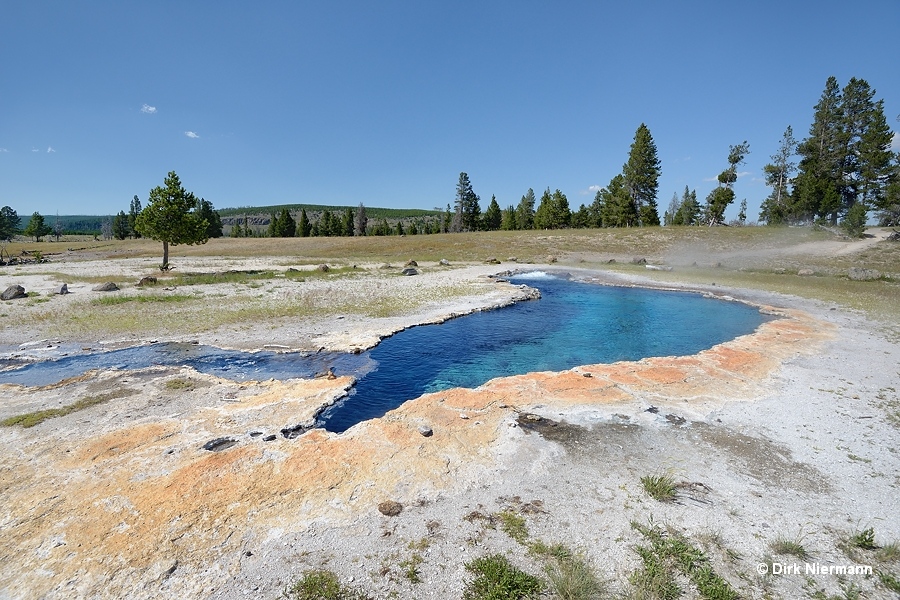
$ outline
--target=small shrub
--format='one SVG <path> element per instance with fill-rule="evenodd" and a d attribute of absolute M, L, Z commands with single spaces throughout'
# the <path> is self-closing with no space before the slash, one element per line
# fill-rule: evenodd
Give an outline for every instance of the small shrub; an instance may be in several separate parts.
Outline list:
<path fill-rule="evenodd" d="M 660 475 L 643 476 L 640 481 L 648 495 L 661 502 L 668 502 L 673 501 L 676 497 L 676 492 L 674 479 L 668 475 Z"/>
<path fill-rule="evenodd" d="M 333 572 L 326 570 L 312 570 L 304 573 L 301 579 L 297 581 L 294 585 L 283 592 L 283 597 L 289 600 L 370 600 L 371 597 L 359 590 L 341 584 L 337 576 Z"/>
<path fill-rule="evenodd" d="M 500 553 L 476 559 L 466 564 L 466 570 L 474 574 L 475 578 L 467 582 L 463 596 L 464 600 L 521 600 L 537 594 L 544 588 L 543 583 L 540 579 L 521 570 L 514 566 Z"/>
<path fill-rule="evenodd" d="M 878 548 L 875 542 L 874 527 L 870 527 L 862 531 L 858 532 L 851 536 L 850 540 L 850 544 L 855 547 L 867 550 L 874 550 Z"/>

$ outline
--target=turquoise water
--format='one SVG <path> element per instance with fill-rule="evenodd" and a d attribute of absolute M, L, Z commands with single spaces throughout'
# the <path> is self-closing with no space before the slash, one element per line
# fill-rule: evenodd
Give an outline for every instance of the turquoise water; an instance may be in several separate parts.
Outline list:
<path fill-rule="evenodd" d="M 653 356 L 690 355 L 752 331 L 768 318 L 746 304 L 710 299 L 698 294 L 590 285 L 538 273 L 512 278 L 513 283 L 524 283 L 541 290 L 542 298 L 497 310 L 477 313 L 440 324 L 411 328 L 385 340 L 369 352 L 373 367 L 343 401 L 323 413 L 319 424 L 331 431 L 342 432 L 354 424 L 380 415 L 419 395 L 456 387 L 476 387 L 495 377 L 539 371 L 559 371 L 581 365 L 640 359 Z"/>
<path fill-rule="evenodd" d="M 639 359 L 643 357 L 692 354 L 752 331 L 768 318 L 751 306 L 707 298 L 698 294 L 591 285 L 538 273 L 515 277 L 512 281 L 541 289 L 542 299 L 522 302 L 502 309 L 475 313 L 439 324 L 413 327 L 386 339 L 370 351 L 358 355 L 325 352 L 313 354 L 229 351 L 207 346 L 171 343 L 153 344 L 107 352 L 81 352 L 74 348 L 69 356 L 22 365 L 15 360 L 0 361 L 0 381 L 32 386 L 51 384 L 96 369 L 138 369 L 153 366 L 189 366 L 201 372 L 237 381 L 312 377 L 331 368 L 338 375 L 352 374 L 359 380 L 348 396 L 322 414 L 318 425 L 339 433 L 359 422 L 382 415 L 411 398 L 454 387 L 477 387 L 492 378 L 545 370 L 560 371 L 580 365 Z"/>

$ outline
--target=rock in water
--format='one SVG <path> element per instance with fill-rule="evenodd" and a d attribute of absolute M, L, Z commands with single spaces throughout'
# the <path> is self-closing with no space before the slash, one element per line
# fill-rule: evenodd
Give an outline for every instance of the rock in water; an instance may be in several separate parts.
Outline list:
<path fill-rule="evenodd" d="M 23 286 L 17 285 L 11 285 L 0 295 L 0 299 L 5 300 L 9 300 L 26 297 L 27 295 Z"/>
<path fill-rule="evenodd" d="M 94 291 L 106 292 L 111 291 L 118 291 L 119 287 L 115 283 L 111 282 L 107 282 L 98 285 L 91 289 Z"/>
<path fill-rule="evenodd" d="M 388 500 L 378 504 L 378 509 L 383 515 L 391 517 L 399 515 L 402 511 L 403 507 L 399 502 Z"/>

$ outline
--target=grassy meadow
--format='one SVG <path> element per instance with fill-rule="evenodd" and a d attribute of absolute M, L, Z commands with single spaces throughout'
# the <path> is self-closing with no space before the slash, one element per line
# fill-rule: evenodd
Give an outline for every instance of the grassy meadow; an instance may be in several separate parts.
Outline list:
<path fill-rule="evenodd" d="M 25 262 L 0 268 L 0 275 L 51 273 L 60 281 L 115 281 L 125 288 L 126 295 L 93 300 L 92 310 L 74 314 L 49 308 L 22 317 L 48 334 L 57 328 L 72 333 L 94 331 L 124 332 L 142 331 L 151 323 L 163 333 L 208 331 L 224 325 L 351 313 L 385 317 L 413 310 L 425 303 L 472 293 L 470 286 L 457 285 L 401 297 L 390 293 L 390 286 L 376 294 L 310 286 L 284 294 L 286 280 L 338 282 L 349 278 L 394 276 L 408 259 L 430 264 L 446 258 L 453 265 L 481 263 L 493 257 L 512 268 L 512 262 L 546 264 L 556 258 L 556 265 L 638 274 L 662 283 L 711 284 L 758 289 L 832 302 L 885 321 L 900 333 L 900 242 L 851 242 L 827 231 L 798 228 L 744 227 L 740 228 L 656 227 L 627 229 L 528 231 L 349 238 L 219 238 L 202 245 L 170 247 L 170 261 L 177 269 L 165 275 L 148 267 L 147 275 L 159 277 L 159 284 L 146 289 L 133 287 L 134 277 L 66 273 L 69 261 L 98 260 L 114 265 L 115 261 L 131 258 L 154 260 L 161 257 L 161 243 L 144 239 L 119 241 L 65 238 L 58 242 L 15 242 L 6 247 L 11 256 L 20 256 Z M 200 274 L 178 269 L 179 259 L 187 257 L 216 259 L 264 259 L 268 269 L 255 273 Z M 883 276 L 875 281 L 851 281 L 846 274 L 851 266 L 878 270 Z M 240 287 L 241 292 L 224 306 L 215 306 L 223 284 Z M 651 271 L 631 260 L 642 256 L 647 262 L 673 266 L 673 271 Z M 333 267 L 328 273 L 306 270 L 297 274 L 287 268 L 322 264 Z M 38 266 L 27 262 L 38 252 L 49 262 Z M 163 296 L 163 286 L 177 286 L 179 292 Z M 33 298 L 29 302 L 53 305 L 44 298 Z M 813 271 L 813 276 L 797 276 L 800 269 Z M 396 270 L 378 270 L 387 263 Z"/>

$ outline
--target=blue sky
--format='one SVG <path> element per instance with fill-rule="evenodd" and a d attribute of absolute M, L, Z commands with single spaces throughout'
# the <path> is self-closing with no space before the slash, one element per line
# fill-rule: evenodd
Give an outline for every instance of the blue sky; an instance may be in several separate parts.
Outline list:
<path fill-rule="evenodd" d="M 751 220 L 768 192 L 760 176 L 788 124 L 799 139 L 806 136 L 827 77 L 834 74 L 842 86 L 852 77 L 865 78 L 881 97 L 890 126 L 898 130 L 900 110 L 900 0 L 711 2 L 368 1 L 156 2 L 4 0 L 0 30 L 0 201 L 21 214 L 110 214 L 126 209 L 135 193 L 141 200 L 174 169 L 187 188 L 220 208 L 256 204 L 304 203 L 429 208 L 452 202 L 459 173 L 466 170 L 485 207 L 494 193 L 502 207 L 517 203 L 526 190 L 561 189 L 575 209 L 621 170 L 637 127 L 643 122 L 651 129 L 662 164 L 659 197 L 660 213 L 686 184 L 703 200 L 726 163 L 729 145 L 748 140 L 751 151 L 736 187 L 737 199 L 747 198 Z"/>

